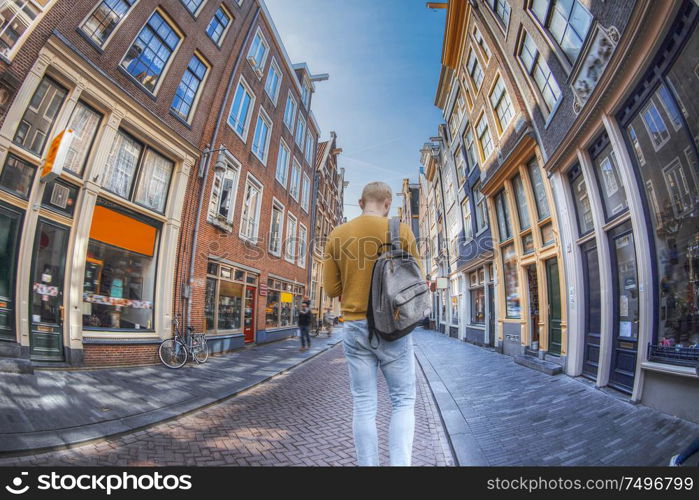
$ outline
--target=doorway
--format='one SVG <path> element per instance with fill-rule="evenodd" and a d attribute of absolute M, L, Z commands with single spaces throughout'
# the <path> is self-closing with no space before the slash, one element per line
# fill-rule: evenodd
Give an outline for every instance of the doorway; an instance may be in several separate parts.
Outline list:
<path fill-rule="evenodd" d="M 15 324 L 15 289 L 18 248 L 23 216 L 22 212 L 0 204 L 0 340 L 16 341 Z"/>
<path fill-rule="evenodd" d="M 548 304 L 548 335 L 549 339 L 548 352 L 555 355 L 560 355 L 562 352 L 562 308 L 558 260 L 554 258 L 546 261 L 546 269 Z"/>
<path fill-rule="evenodd" d="M 63 304 L 65 269 L 65 263 L 70 229 L 44 219 L 39 219 L 35 239 L 33 255 L 30 288 L 30 318 L 31 322 L 30 345 L 30 353 L 33 360 L 60 361 L 64 360 L 63 345 L 63 332 L 64 310 Z"/>
<path fill-rule="evenodd" d="M 248 286 L 245 288 L 244 311 L 244 317 L 243 328 L 246 344 L 255 343 L 255 300 L 257 288 L 252 286 Z"/>
<path fill-rule="evenodd" d="M 585 340 L 583 360 L 583 375 L 597 382 L 601 339 L 601 295 L 599 261 L 596 242 L 592 241 L 582 246 L 581 250 L 583 267 L 583 274 L 585 278 Z"/>
<path fill-rule="evenodd" d="M 530 342 L 530 348 L 535 351 L 539 351 L 540 345 L 539 325 L 540 319 L 540 311 L 539 296 L 538 277 L 536 265 L 531 265 L 526 268 L 528 284 L 529 309 L 530 315 L 529 314 Z"/>

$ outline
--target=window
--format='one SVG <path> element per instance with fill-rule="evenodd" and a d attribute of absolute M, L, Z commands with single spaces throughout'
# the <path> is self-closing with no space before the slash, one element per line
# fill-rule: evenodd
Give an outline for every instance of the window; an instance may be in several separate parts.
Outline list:
<path fill-rule="evenodd" d="M 122 60 L 121 66 L 150 92 L 154 92 L 159 80 L 181 39 L 180 35 L 167 23 L 160 13 L 156 11 L 152 15 L 137 37 L 135 41 Z"/>
<path fill-rule="evenodd" d="M 27 199 L 31 190 L 32 184 L 36 170 L 35 166 L 12 154 L 8 154 L 5 165 L 0 176 L 0 186 L 3 190 L 8 191 L 21 197 Z"/>
<path fill-rule="evenodd" d="M 208 69 L 206 64 L 195 54 L 191 58 L 176 92 L 171 108 L 177 116 L 186 121 L 189 121 L 192 108 L 193 108 L 198 94 L 206 75 Z"/>
<path fill-rule="evenodd" d="M 453 169 L 447 168 L 444 174 L 444 200 L 446 209 L 449 210 L 456 201 L 456 188 Z"/>
<path fill-rule="evenodd" d="M 462 295 L 460 286 L 461 278 L 453 278 L 450 283 L 451 298 L 450 303 L 450 320 L 452 325 L 457 326 L 459 325 L 459 313 Z"/>
<path fill-rule="evenodd" d="M 276 106 L 280 89 L 282 79 L 282 75 L 281 70 L 274 57 L 270 66 L 266 83 L 265 88 L 266 92 L 270 98 Z"/>
<path fill-rule="evenodd" d="M 174 163 L 135 139 L 124 131 L 119 130 L 111 150 L 102 179 L 102 186 L 107 190 L 125 199 L 133 201 L 159 213 L 163 214 L 166 204 L 170 181 L 174 167 Z"/>
<path fill-rule="evenodd" d="M 485 198 L 481 191 L 480 183 L 478 183 L 472 190 L 475 201 L 476 209 L 476 215 L 477 229 L 479 233 L 487 228 L 488 224 L 487 206 Z"/>
<path fill-rule="evenodd" d="M 112 330 L 153 331 L 154 305 L 160 224 L 119 208 L 107 201 L 98 200 L 93 216 L 87 251 L 82 299 L 83 328 L 87 330 Z M 118 223 L 121 231 L 114 231 L 109 228 Z"/>
<path fill-rule="evenodd" d="M 303 209 L 307 213 L 309 213 L 310 193 L 310 178 L 305 173 L 303 176 L 303 183 L 302 192 L 301 205 Z"/>
<path fill-rule="evenodd" d="M 204 0 L 181 0 L 182 2 L 190 13 L 195 14 L 196 14 L 202 4 Z"/>
<path fill-rule="evenodd" d="M 485 324 L 485 281 L 484 270 L 482 269 L 477 272 L 471 273 L 469 278 L 470 282 L 471 310 L 471 323 L 474 324 L 481 325 Z"/>
<path fill-rule="evenodd" d="M 288 130 L 293 133 L 294 122 L 296 117 L 297 103 L 289 90 L 285 111 L 284 118 L 284 122 Z"/>
<path fill-rule="evenodd" d="M 210 22 L 207 28 L 206 33 L 216 45 L 220 46 L 224 36 L 231 22 L 231 17 L 222 4 L 217 10 Z"/>
<path fill-rule="evenodd" d="M 270 138 L 272 125 L 271 120 L 261 106 L 257 117 L 258 118 L 254 134 L 252 146 L 252 151 L 264 165 L 267 160 L 269 142 Z"/>
<path fill-rule="evenodd" d="M 302 117 L 299 113 L 297 126 L 295 139 L 297 144 L 299 148 L 303 149 L 306 130 L 306 121 L 303 116 Z"/>
<path fill-rule="evenodd" d="M 44 77 L 35 91 L 18 127 L 13 140 L 14 143 L 38 156 L 43 156 L 44 149 L 57 117 L 67 94 L 67 90 L 48 77 Z"/>
<path fill-rule="evenodd" d="M 79 176 L 81 176 L 100 124 L 102 118 L 101 114 L 95 111 L 80 100 L 76 106 L 67 128 L 74 131 L 72 143 L 67 155 L 64 168 L 69 171 Z"/>
<path fill-rule="evenodd" d="M 306 81 L 305 80 L 302 86 L 302 101 L 307 110 L 310 106 L 311 88 L 310 84 Z"/>
<path fill-rule="evenodd" d="M 667 86 L 662 84 L 657 91 L 657 96 L 666 112 L 666 113 L 672 124 L 675 131 L 677 131 L 681 129 L 683 125 L 682 115 L 671 94 Z"/>
<path fill-rule="evenodd" d="M 548 65 L 539 52 L 531 36 L 527 33 L 523 31 L 523 39 L 519 54 L 519 57 L 527 72 L 534 81 L 543 99 L 546 109 L 547 114 L 551 113 L 562 96 L 561 90 Z"/>
<path fill-rule="evenodd" d="M 206 331 L 212 333 L 232 331 L 241 331 L 244 321 L 246 310 L 245 301 L 250 299 L 246 294 L 247 285 L 258 283 L 259 276 L 248 272 L 215 263 L 209 261 L 207 273 L 204 312 L 205 310 Z"/>
<path fill-rule="evenodd" d="M 483 82 L 484 76 L 482 69 L 475 53 L 471 48 L 469 55 L 467 63 L 467 71 L 470 76 L 475 87 L 478 92 Z"/>
<path fill-rule="evenodd" d="M 528 164 L 528 171 L 534 194 L 534 199 L 536 204 L 538 216 L 540 221 L 551 216 L 549 207 L 548 200 L 541 171 L 535 159 Z"/>
<path fill-rule="evenodd" d="M 571 169 L 568 175 L 574 199 L 578 225 L 579 233 L 582 236 L 594 231 L 594 226 L 591 203 L 588 195 L 586 183 L 580 167 L 581 166 L 577 165 Z"/>
<path fill-rule="evenodd" d="M 500 234 L 500 241 L 504 242 L 512 238 L 512 226 L 510 213 L 505 191 L 501 190 L 495 197 L 495 204 L 497 216 L 499 232 Z"/>
<path fill-rule="evenodd" d="M 277 256 L 281 256 L 282 244 L 282 235 L 284 219 L 284 207 L 280 203 L 273 199 L 272 207 L 272 211 L 270 227 L 270 234 L 269 249 L 270 253 Z"/>
<path fill-rule="evenodd" d="M 593 158 L 593 165 L 599 183 L 606 216 L 608 220 L 625 211 L 628 205 L 625 189 L 619 178 L 616 158 L 611 145 L 609 144 Z"/>
<path fill-rule="evenodd" d="M 262 77 L 264 65 L 269 51 L 269 46 L 263 35 L 259 27 L 254 38 L 248 54 L 248 60 L 260 78 Z"/>
<path fill-rule="evenodd" d="M 299 311 L 304 293 L 304 287 L 291 283 L 270 279 L 268 282 L 268 292 L 266 304 L 266 311 L 265 328 L 270 329 L 294 327 L 297 324 Z"/>
<path fill-rule="evenodd" d="M 230 161 L 226 161 L 226 170 L 215 175 L 211 193 L 208 218 L 211 223 L 217 219 L 222 219 L 229 226 L 232 224 L 238 187 L 239 173 L 239 165 Z"/>
<path fill-rule="evenodd" d="M 258 237 L 260 211 L 262 196 L 262 185 L 252 176 L 249 174 L 246 182 L 242 207 L 240 235 L 242 238 L 255 243 Z"/>
<path fill-rule="evenodd" d="M 466 178 L 465 175 L 466 171 L 465 160 L 463 150 L 461 147 L 458 147 L 454 155 L 458 186 L 462 186 L 465 182 Z"/>
<path fill-rule="evenodd" d="M 19 42 L 30 32 L 36 21 L 49 3 L 49 0 L 5 0 L 0 6 L 0 53 L 7 57 L 15 49 L 19 47 Z"/>
<path fill-rule="evenodd" d="M 521 176 L 518 175 L 513 178 L 512 183 L 517 207 L 518 217 L 520 225 L 520 231 L 523 231 L 527 229 L 531 226 L 528 208 L 524 186 Z"/>
<path fill-rule="evenodd" d="M 254 103 L 254 97 L 250 89 L 242 78 L 237 88 L 229 116 L 227 122 L 245 143 L 251 108 Z"/>
<path fill-rule="evenodd" d="M 539 20 L 548 30 L 566 55 L 570 63 L 574 63 L 577 59 L 583 46 L 591 25 L 593 17 L 579 0 L 533 0 L 531 10 Z"/>
<path fill-rule="evenodd" d="M 467 197 L 462 203 L 462 211 L 464 219 L 464 223 L 465 239 L 467 241 L 473 238 L 472 219 L 470 201 Z"/>
<path fill-rule="evenodd" d="M 504 273 L 504 280 L 506 307 L 506 318 L 519 319 L 521 314 L 520 305 L 519 286 L 518 263 L 514 245 L 511 244 L 502 249 Z"/>
<path fill-rule="evenodd" d="M 286 248 L 286 253 L 285 258 L 288 262 L 292 263 L 296 262 L 297 258 L 296 250 L 297 238 L 297 218 L 289 212 L 287 219 Z"/>
<path fill-rule="evenodd" d="M 509 4 L 507 0 L 487 0 L 487 3 L 497 16 L 506 28 L 509 24 L 511 10 Z"/>
<path fill-rule="evenodd" d="M 289 192 L 294 199 L 298 202 L 301 186 L 301 167 L 297 160 L 294 157 L 293 161 L 291 173 L 291 178 L 289 188 Z"/>
<path fill-rule="evenodd" d="M 303 224 L 299 224 L 299 235 L 298 256 L 297 263 L 299 267 L 304 268 L 306 267 L 307 255 L 307 228 Z"/>
<path fill-rule="evenodd" d="M 491 54 L 490 50 L 483 37 L 478 27 L 474 27 L 473 35 L 475 40 L 478 45 L 482 50 L 487 62 L 490 58 Z"/>
<path fill-rule="evenodd" d="M 468 164 L 469 172 L 473 171 L 477 167 L 479 163 L 474 139 L 473 131 L 469 123 L 466 129 L 464 135 L 464 145 L 466 153 L 466 157 Z"/>
<path fill-rule="evenodd" d="M 482 160 L 485 161 L 489 157 L 492 152 L 494 148 L 486 117 L 482 114 L 481 118 L 477 124 L 476 129 L 482 155 Z"/>
<path fill-rule="evenodd" d="M 311 132 L 309 131 L 306 138 L 305 153 L 305 158 L 310 167 L 314 166 L 313 160 L 314 162 L 315 144 L 315 138 Z"/>
<path fill-rule="evenodd" d="M 513 118 L 514 114 L 512 104 L 506 89 L 502 78 L 498 77 L 490 97 L 491 104 L 496 113 L 499 127 L 502 133 Z"/>
<path fill-rule="evenodd" d="M 284 141 L 280 139 L 279 155 L 278 153 L 277 162 L 276 173 L 275 177 L 280 184 L 286 188 L 288 180 L 290 157 L 290 151 L 288 147 Z"/>
<path fill-rule="evenodd" d="M 657 107 L 653 101 L 651 101 L 642 113 L 643 123 L 656 151 L 660 150 L 664 145 L 671 138 L 667 127 L 659 112 Z"/>
<path fill-rule="evenodd" d="M 104 45 L 106 41 L 129 11 L 134 4 L 134 0 L 103 0 L 97 6 L 81 26 L 82 31 L 86 34 L 91 41 L 100 47 Z M 3 38 L 0 34 L 0 38 Z"/>
<path fill-rule="evenodd" d="M 449 129 L 452 142 L 458 135 L 459 128 L 465 112 L 465 102 L 461 90 L 457 88 L 456 94 L 449 118 Z"/>

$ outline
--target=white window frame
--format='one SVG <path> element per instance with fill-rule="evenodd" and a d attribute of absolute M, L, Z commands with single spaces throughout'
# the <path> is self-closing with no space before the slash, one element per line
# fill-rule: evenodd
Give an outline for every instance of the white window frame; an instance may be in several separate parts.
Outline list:
<path fill-rule="evenodd" d="M 250 123 L 256 101 L 256 96 L 251 87 L 242 75 L 236 87 L 236 92 L 233 97 L 226 122 L 229 127 L 237 134 L 244 143 L 247 143 L 247 138 L 249 134 Z M 239 133 L 235 126 L 230 121 L 235 101 L 235 96 L 240 85 L 251 96 L 251 100 L 245 122 L 243 133 Z"/>
<path fill-rule="evenodd" d="M 283 249 L 284 223 L 285 223 L 286 207 L 275 197 L 272 198 L 272 206 L 270 214 L 270 227 L 268 249 L 269 253 L 277 257 L 281 257 Z M 275 207 L 281 211 L 281 216 L 279 228 L 278 243 L 278 250 L 273 250 L 272 245 L 274 240 L 273 233 L 273 224 Z"/>
<path fill-rule="evenodd" d="M 304 172 L 302 175 L 301 190 L 301 201 L 300 203 L 303 210 L 308 214 L 309 212 L 311 183 L 310 178 L 307 173 Z"/>
<path fill-rule="evenodd" d="M 231 194 L 229 215 L 226 220 L 228 224 L 232 225 L 235 212 L 238 190 L 240 182 L 241 165 L 233 156 L 224 151 L 223 158 L 227 167 L 225 172 L 216 173 L 212 183 L 212 187 L 209 199 L 209 211 L 207 219 L 210 223 L 215 219 L 220 218 L 220 207 L 221 199 L 220 197 L 226 177 L 232 172 L 235 177 L 231 189 Z"/>
<path fill-rule="evenodd" d="M 271 62 L 268 72 L 267 79 L 265 86 L 265 91 L 272 101 L 275 107 L 277 106 L 278 99 L 281 89 L 283 78 L 283 74 L 281 68 L 277 62 L 275 57 L 273 55 Z M 273 71 L 277 76 L 277 84 L 275 92 L 270 93 L 269 85 L 271 80 L 271 78 Z"/>
<path fill-rule="evenodd" d="M 296 117 L 298 110 L 298 104 L 290 89 L 288 93 L 285 111 L 283 121 L 288 131 L 293 135 L 295 129 Z M 290 117 L 290 102 L 293 106 L 293 111 Z"/>
<path fill-rule="evenodd" d="M 291 196 L 294 200 L 298 202 L 300 197 L 302 174 L 303 171 L 301 163 L 294 157 L 292 160 L 291 172 L 288 191 Z M 293 183 L 294 175 L 293 175 L 296 170 L 298 173 L 298 181 L 295 186 Z"/>
<path fill-rule="evenodd" d="M 285 188 L 286 190 L 289 182 L 292 151 L 282 137 L 280 140 L 279 152 L 277 158 L 275 177 L 276 181 Z M 286 154 L 287 159 L 286 164 L 283 166 L 284 170 L 284 174 L 283 179 L 280 179 L 279 173 L 280 171 L 280 167 L 279 163 L 282 157 L 281 153 L 282 149 L 286 151 L 287 155 Z"/>
<path fill-rule="evenodd" d="M 248 50 L 247 59 L 252 68 L 260 81 L 264 75 L 264 70 L 270 50 L 270 46 L 265 37 L 262 29 L 258 26 L 254 37 Z M 255 40 L 259 37 L 260 39 L 260 43 L 264 48 L 262 59 L 258 64 L 256 57 L 257 51 L 253 55 L 253 49 L 255 45 Z"/>
<path fill-rule="evenodd" d="M 294 264 L 297 259 L 297 250 L 298 228 L 298 218 L 290 211 L 287 212 L 286 237 L 284 247 L 284 257 L 287 262 Z M 293 255 L 289 251 L 289 245 L 293 243 Z M 291 233 L 293 228 L 293 234 Z"/>
<path fill-rule="evenodd" d="M 476 123 L 476 139 L 478 143 L 481 156 L 481 160 L 484 165 L 490 156 L 495 150 L 492 134 L 485 113 L 483 113 L 480 118 Z M 484 141 L 481 139 L 487 134 L 489 137 L 490 151 L 486 154 L 484 147 Z M 479 126 L 481 123 L 485 123 L 485 128 L 483 129 L 483 133 L 479 132 Z"/>
<path fill-rule="evenodd" d="M 305 270 L 306 267 L 308 251 L 308 229 L 304 224 L 299 222 L 298 233 L 297 237 L 298 241 L 297 250 L 297 265 Z M 304 251 L 302 253 L 301 251 L 302 242 Z M 301 236 L 302 232 L 304 235 L 303 239 Z"/>
<path fill-rule="evenodd" d="M 299 148 L 303 149 L 304 145 L 305 137 L 307 132 L 306 127 L 307 129 L 307 124 L 306 120 L 299 111 L 296 127 L 295 141 Z M 299 138 L 299 133 L 303 134 Z"/>
<path fill-rule="evenodd" d="M 243 193 L 243 203 L 241 207 L 239 237 L 244 240 L 256 244 L 258 243 L 259 231 L 260 227 L 261 207 L 264 191 L 264 186 L 255 176 L 248 172 L 247 175 Z M 245 198 L 249 186 L 256 188 L 259 192 L 256 209 L 254 235 L 250 236 L 246 235 L 243 231 L 245 224 L 243 219 L 245 215 Z"/>
<path fill-rule="evenodd" d="M 505 81 L 499 73 L 494 81 L 489 94 L 489 98 L 493 113 L 499 128 L 500 136 L 504 133 L 507 128 L 512 122 L 515 116 L 514 107 L 509 95 Z M 509 120 L 505 123 L 501 123 L 498 108 L 506 103 L 509 110 Z M 499 82 L 502 82 L 502 93 L 498 96 L 494 96 Z M 496 102 L 492 101 L 494 97 L 496 97 Z"/>
<path fill-rule="evenodd" d="M 113 38 L 115 34 L 133 11 L 135 6 L 139 3 L 140 0 L 135 0 L 128 10 L 101 45 L 94 41 L 88 33 L 83 29 L 86 22 L 90 18 L 103 2 L 103 0 L 98 0 L 94 6 L 80 22 L 78 28 L 84 36 L 97 46 L 104 50 Z M 40 21 L 40 15 L 33 21 L 36 22 Z M 16 45 L 23 42 L 21 38 L 17 41 Z"/>
<path fill-rule="evenodd" d="M 465 238 L 465 241 L 469 241 L 473 239 L 473 235 L 472 214 L 470 202 L 470 197 L 465 197 L 462 202 L 463 222 Z"/>
<path fill-rule="evenodd" d="M 313 133 L 309 131 L 306 133 L 305 148 L 304 156 L 309 166 L 313 167 L 314 165 L 313 163 L 315 155 L 314 156 L 315 150 L 315 145 L 316 141 Z"/>
<path fill-rule="evenodd" d="M 269 149 L 273 128 L 273 122 L 262 106 L 260 106 L 258 113 L 255 130 L 251 147 L 253 153 L 266 167 L 269 154 Z M 261 120 L 267 125 L 268 129 L 262 153 L 262 158 L 259 154 L 259 147 L 255 143 L 255 138 L 257 135 Z"/>

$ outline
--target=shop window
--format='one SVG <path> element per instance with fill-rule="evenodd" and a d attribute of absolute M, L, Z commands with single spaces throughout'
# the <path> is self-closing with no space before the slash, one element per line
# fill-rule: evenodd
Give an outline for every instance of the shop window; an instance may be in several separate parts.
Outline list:
<path fill-rule="evenodd" d="M 73 139 L 66 158 L 64 169 L 82 177 L 84 168 L 102 119 L 102 115 L 81 101 L 77 104 L 67 128 L 73 130 Z"/>
<path fill-rule="evenodd" d="M 513 178 L 512 182 L 514 190 L 514 193 L 518 211 L 518 216 L 520 227 L 520 231 L 526 230 L 531 226 L 527 201 L 523 182 L 521 176 L 518 175 Z"/>
<path fill-rule="evenodd" d="M 495 197 L 495 203 L 500 237 L 500 241 L 503 242 L 512 238 L 512 228 L 509 207 L 507 202 L 505 190 L 501 190 Z"/>
<path fill-rule="evenodd" d="M 601 140 L 601 146 L 597 143 L 597 151 L 591 151 L 593 159 L 593 164 L 597 178 L 599 184 L 606 216 L 608 220 L 613 218 L 625 211 L 628 206 L 625 189 L 619 178 L 616 156 L 612 148 L 605 135 Z"/>
<path fill-rule="evenodd" d="M 110 203 L 98 201 L 93 217 L 88 246 L 83 295 L 83 326 L 87 329 L 118 330 L 152 330 L 157 258 L 157 246 L 160 228 L 158 224 L 117 208 Z"/>
<path fill-rule="evenodd" d="M 12 193 L 22 198 L 28 199 L 36 170 L 35 166 L 12 154 L 8 154 L 5 165 L 0 176 L 0 187 L 4 190 Z"/>
<path fill-rule="evenodd" d="M 504 282 L 506 306 L 506 314 L 507 318 L 519 319 L 521 315 L 521 310 L 519 284 L 518 263 L 514 245 L 510 244 L 502 249 L 504 272 Z"/>
<path fill-rule="evenodd" d="M 219 47 L 231 21 L 231 17 L 223 5 L 221 5 L 217 10 L 214 16 L 211 20 L 206 30 L 207 34 Z"/>
<path fill-rule="evenodd" d="M 34 93 L 16 131 L 13 142 L 19 146 L 41 157 L 58 115 L 67 94 L 67 90 L 48 77 L 44 77 Z"/>
<path fill-rule="evenodd" d="M 126 199 L 139 204 L 158 213 L 163 213 L 166 205 L 170 182 L 174 167 L 174 163 L 120 130 L 117 134 L 103 177 L 102 184 L 105 189 Z M 134 181 L 137 185 L 134 191 Z"/>
<path fill-rule="evenodd" d="M 78 194 L 78 188 L 69 183 L 57 179 L 47 184 L 42 199 L 42 206 L 57 213 L 70 217 L 72 217 L 74 212 Z"/>
<path fill-rule="evenodd" d="M 207 332 L 213 333 L 228 332 L 241 332 L 245 312 L 244 301 L 248 280 L 252 279 L 253 283 L 257 284 L 257 275 L 227 266 L 219 266 L 213 263 L 208 263 L 207 278 L 204 308 Z"/>
<path fill-rule="evenodd" d="M 594 230 L 594 226 L 591 203 L 588 195 L 586 183 L 580 165 L 575 165 L 568 174 L 569 181 L 571 186 L 575 207 L 580 237 L 588 234 Z"/>
<path fill-rule="evenodd" d="M 102 47 L 129 11 L 135 2 L 135 0 L 103 0 L 97 6 L 81 26 L 82 31 L 86 34 L 91 41 L 100 47 Z"/>
<path fill-rule="evenodd" d="M 540 221 L 550 217 L 550 210 L 541 170 L 535 159 L 528 164 L 528 170 L 531 183 L 534 194 L 534 198 L 538 215 Z"/>
<path fill-rule="evenodd" d="M 617 295 L 615 303 L 617 321 L 615 327 L 618 336 L 621 340 L 625 339 L 634 340 L 638 339 L 639 317 L 639 295 L 634 237 L 628 223 L 611 231 L 614 281 L 615 289 Z"/>
<path fill-rule="evenodd" d="M 451 291 L 450 312 L 450 316 L 451 324 L 455 326 L 459 326 L 460 304 L 462 303 L 461 282 L 461 278 L 456 278 L 451 280 Z"/>
<path fill-rule="evenodd" d="M 541 235 L 542 241 L 544 246 L 547 246 L 555 242 L 555 236 L 552 223 L 549 223 L 541 227 Z"/>
<path fill-rule="evenodd" d="M 241 326 L 243 307 L 242 308 L 244 285 L 222 280 L 219 284 L 217 327 L 218 331 L 240 330 Z"/>
<path fill-rule="evenodd" d="M 173 53 L 181 41 L 181 37 L 175 30 L 163 17 L 157 10 L 151 16 L 122 60 L 121 67 L 125 70 L 150 92 L 154 92 L 157 84 Z"/>
<path fill-rule="evenodd" d="M 570 63 L 575 63 L 581 51 L 593 20 L 592 16 L 579 0 L 533 0 L 531 9 L 542 25 L 546 27 L 565 54 Z"/>
<path fill-rule="evenodd" d="M 253 242 L 257 240 L 258 235 L 260 214 L 262 195 L 262 186 L 255 178 L 248 174 L 245 189 L 242 207 L 240 235 L 243 238 Z"/>
<path fill-rule="evenodd" d="M 205 317 L 205 327 L 207 332 L 215 329 L 216 298 L 217 290 L 216 291 L 217 284 L 217 280 L 212 278 L 207 278 L 206 282 L 205 299 L 204 311 Z"/>
<path fill-rule="evenodd" d="M 471 317 L 471 323 L 481 325 L 485 324 L 485 299 L 484 276 L 481 272 L 477 273 L 471 273 L 470 278 Z"/>
<path fill-rule="evenodd" d="M 174 113 L 183 120 L 189 122 L 191 113 L 196 101 L 198 94 L 202 87 L 208 68 L 205 62 L 197 55 L 193 55 L 184 73 L 176 92 L 171 108 Z"/>
<path fill-rule="evenodd" d="M 699 131 L 699 107 L 696 97 L 699 93 L 699 79 L 696 72 L 696 55 L 699 51 L 699 31 L 692 29 L 683 47 L 673 35 L 672 45 L 682 49 L 673 63 L 663 74 L 656 70 L 655 92 L 628 115 L 623 124 L 626 132 L 631 156 L 637 159 L 637 171 L 643 182 L 648 207 L 651 212 L 651 237 L 654 242 L 656 263 L 655 285 L 657 337 L 653 339 L 654 347 L 652 358 L 660 361 L 694 366 L 699 358 L 699 314 L 696 300 L 699 295 L 699 224 L 697 220 L 697 208 L 699 200 L 699 160 L 697 156 Z M 630 269 L 620 279 L 624 283 L 633 276 Z M 632 316 L 624 321 L 635 321 Z M 630 248 L 625 246 L 620 251 Z"/>
<path fill-rule="evenodd" d="M 290 283 L 274 280 L 270 280 L 266 304 L 265 324 L 267 329 L 285 328 L 292 327 L 297 325 L 299 311 L 304 291 L 303 287 L 296 286 Z"/>

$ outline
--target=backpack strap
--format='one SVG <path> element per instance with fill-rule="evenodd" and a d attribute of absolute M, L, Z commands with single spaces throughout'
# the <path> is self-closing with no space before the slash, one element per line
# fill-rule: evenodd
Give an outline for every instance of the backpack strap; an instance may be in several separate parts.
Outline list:
<path fill-rule="evenodd" d="M 401 250 L 402 246 L 400 238 L 400 227 L 401 223 L 399 217 L 394 217 L 389 220 L 389 232 L 391 245 L 394 250 Z"/>

